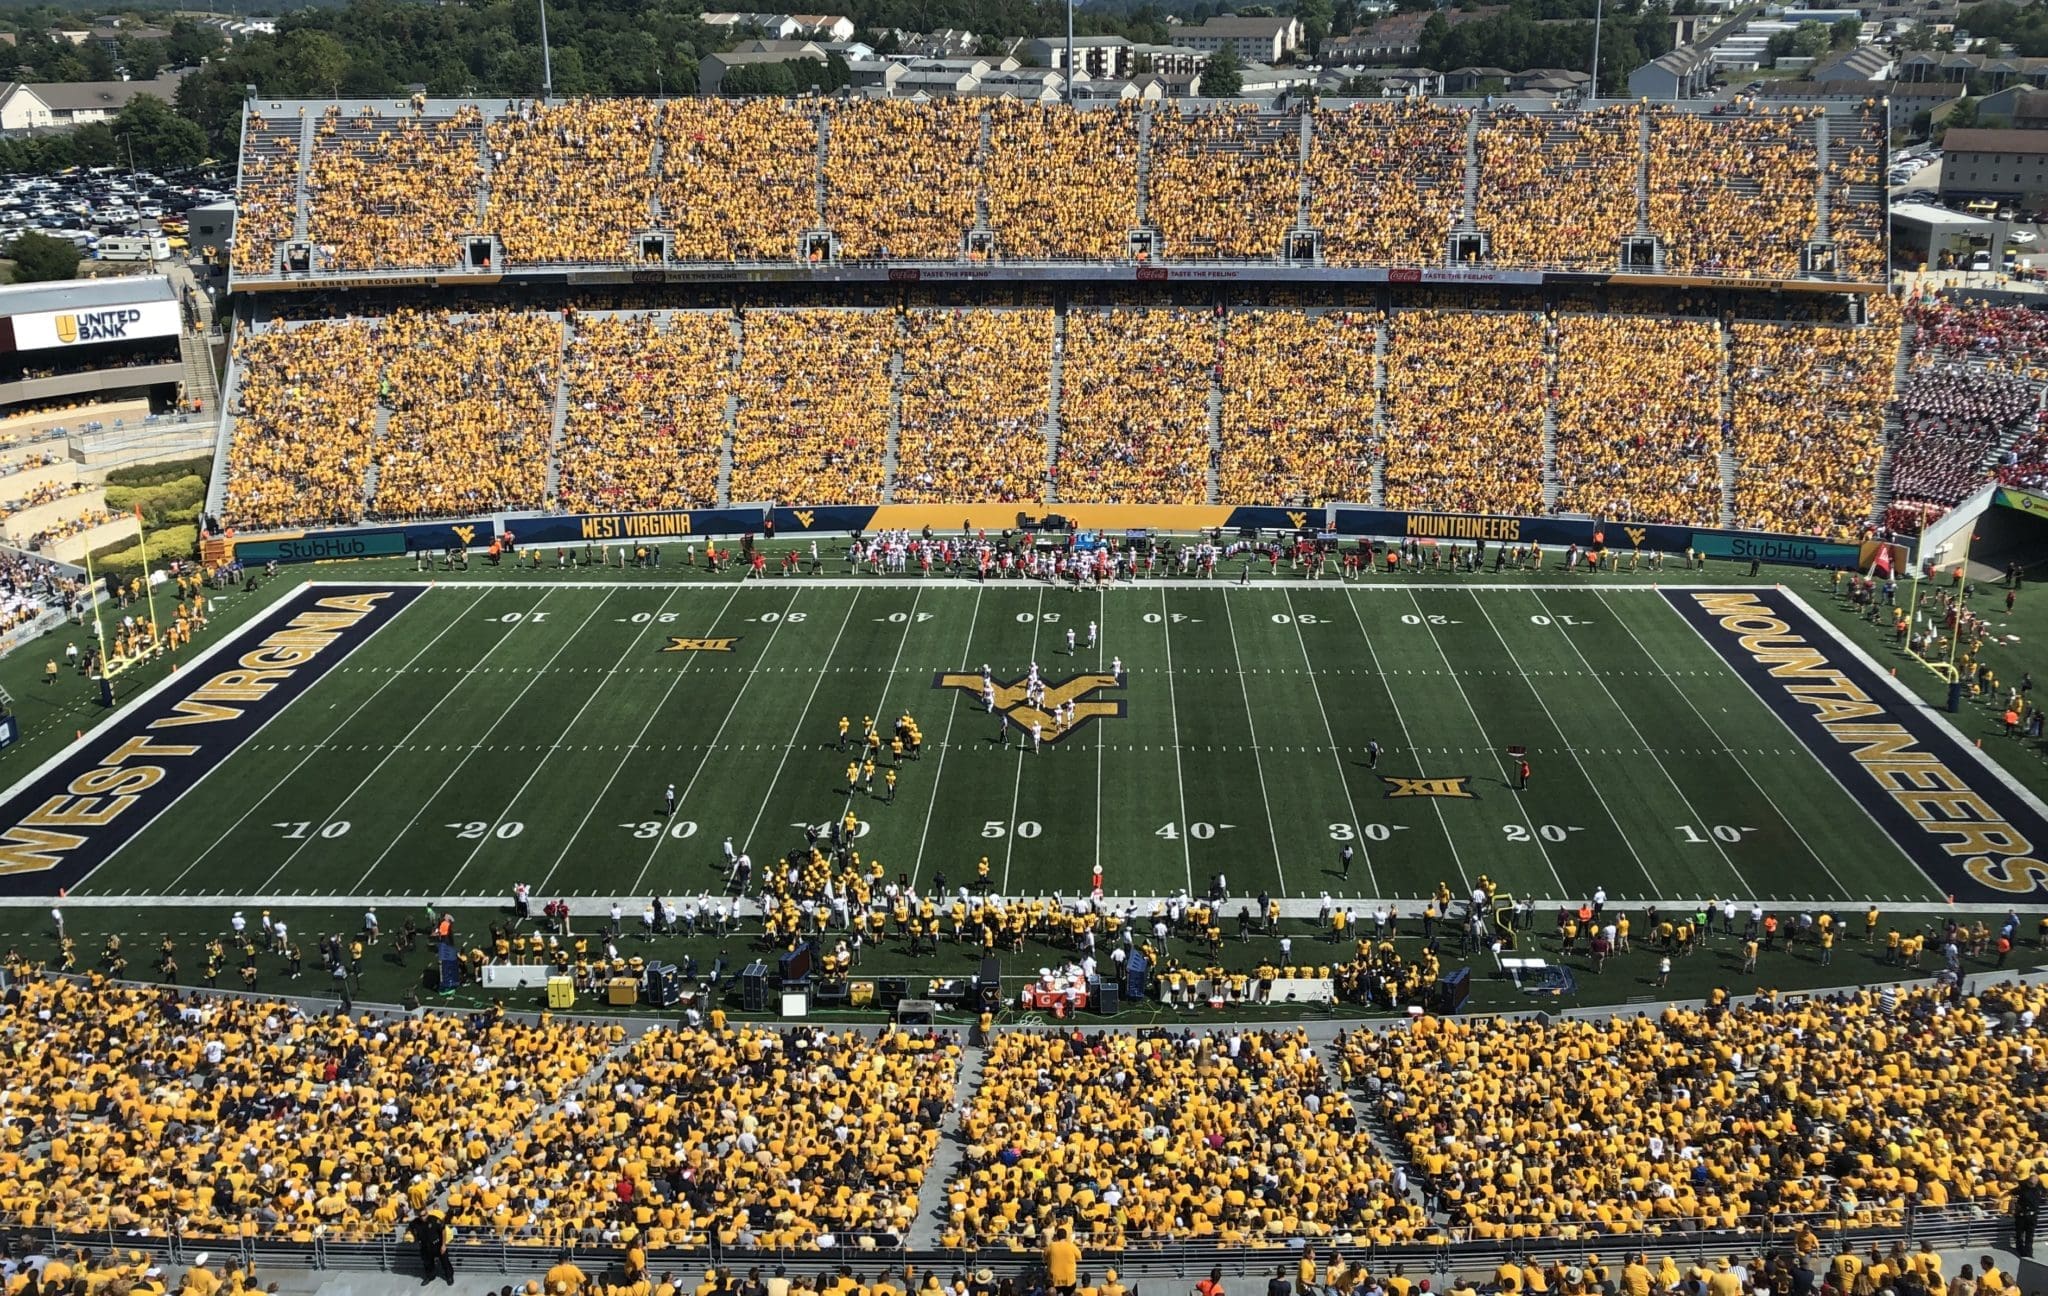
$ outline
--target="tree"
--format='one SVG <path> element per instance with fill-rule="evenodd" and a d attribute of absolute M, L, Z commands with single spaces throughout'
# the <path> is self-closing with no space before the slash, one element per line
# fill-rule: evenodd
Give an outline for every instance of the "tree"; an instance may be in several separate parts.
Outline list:
<path fill-rule="evenodd" d="M 197 124 L 176 114 L 168 103 L 152 95 L 141 95 L 123 108 L 113 124 L 114 136 L 127 150 L 131 150 L 137 165 L 149 170 L 160 172 L 190 167 L 204 160 L 208 152 L 205 134 Z"/>
<path fill-rule="evenodd" d="M 1840 20 L 1833 24 L 1831 30 L 1831 48 L 1836 49 L 1853 49 L 1860 43 L 1862 29 L 1862 20 L 1852 17 Z"/>
<path fill-rule="evenodd" d="M 1421 67 L 1443 68 L 1461 65 L 1465 61 L 1461 59 L 1444 60 L 1450 57 L 1447 48 L 1452 31 L 1447 19 L 1441 11 L 1431 13 L 1423 25 L 1419 37 L 1419 58 Z"/>
<path fill-rule="evenodd" d="M 43 282 L 75 278 L 81 255 L 79 248 L 70 241 L 30 231 L 19 236 L 8 246 L 7 255 L 16 263 L 14 277 L 17 282 Z"/>
<path fill-rule="evenodd" d="M 1242 87 L 1241 65 L 1234 51 L 1229 46 L 1222 46 L 1212 56 L 1200 74 L 1201 92 L 1207 98 L 1230 98 L 1238 95 Z"/>

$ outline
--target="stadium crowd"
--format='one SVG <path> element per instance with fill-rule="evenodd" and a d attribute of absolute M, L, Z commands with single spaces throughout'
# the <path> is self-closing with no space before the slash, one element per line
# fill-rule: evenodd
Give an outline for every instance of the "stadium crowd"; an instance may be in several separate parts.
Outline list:
<path fill-rule="evenodd" d="M 0 1208 L 25 1228 L 159 1236 L 174 1228 L 188 1238 L 334 1238 L 387 1236 L 454 1178 L 482 1166 L 497 1146 L 581 1079 L 592 1058 L 619 1037 L 618 1027 L 559 1023 L 523 1025 L 489 1014 L 394 1017 L 307 1012 L 294 1004 L 255 997 L 180 996 L 175 990 L 103 983 L 96 974 L 85 980 L 31 979 L 10 990 L 11 1011 L 0 1017 L 0 1081 L 19 1122 L 0 1159 Z"/>
<path fill-rule="evenodd" d="M 1386 362 L 1384 499 L 1389 509 L 1532 514 L 1542 511 L 1543 410 L 1549 383 L 1545 322 L 1534 314 L 1416 310 L 1396 313 L 1391 322 Z"/>
<path fill-rule="evenodd" d="M 2006 984 L 1959 1003 L 1951 990 L 1874 990 L 1735 1006 L 1720 994 L 1705 1007 L 1582 1019 L 1421 1018 L 1405 1029 L 1351 1031 L 1337 1046 L 1347 1078 L 1363 1085 L 1366 1105 L 1406 1153 L 1424 1190 L 1464 1238 L 1554 1237 L 1592 1241 L 1613 1233 L 1749 1228 L 1798 1216 L 1898 1227 L 1907 1209 L 1968 1201 L 2002 1213 L 2016 1185 L 2044 1171 L 2031 1131 L 2040 1119 L 2044 1086 L 2031 1026 L 2048 1002 L 2048 987 Z"/>
<path fill-rule="evenodd" d="M 1641 109 L 1632 104 L 1571 113 L 1526 113 L 1507 106 L 1487 115 L 1476 139 L 1480 157 L 1477 224 L 1491 235 L 1493 257 L 1502 263 L 1607 269 L 1616 263 L 1622 236 L 1636 232 L 1638 221 L 1637 184 L 1641 153 Z"/>
<path fill-rule="evenodd" d="M 1427 1224 L 1418 1204 L 1393 1192 L 1394 1171 L 1368 1141 L 1353 1136 L 1350 1102 L 1334 1085 L 1320 1053 L 1301 1028 L 1220 1032 L 1004 1032 L 995 1037 L 975 1095 L 959 1126 L 967 1146 L 960 1175 L 948 1186 L 946 1245 L 1041 1241 L 1068 1227 L 1085 1247 L 1120 1247 L 1132 1236 L 1169 1235 L 1241 1244 L 1278 1236 L 1329 1237 L 1340 1229 L 1377 1242 L 1412 1236 Z"/>
<path fill-rule="evenodd" d="M 1559 511 L 1697 525 L 1719 525 L 1722 499 L 1719 462 L 1721 401 L 1719 336 L 1715 324 L 1696 320 L 1566 313 L 1557 318 L 1557 371 L 1554 383 Z"/>
<path fill-rule="evenodd" d="M 1300 134 L 1297 116 L 1267 117 L 1253 103 L 1230 103 L 1201 108 L 1156 106 L 1151 116 L 1146 218 L 1163 238 L 1166 258 L 1237 259 L 1272 256 L 1280 251 L 1284 233 L 1295 225 L 1299 193 Z"/>
<path fill-rule="evenodd" d="M 507 262 L 529 264 L 576 262 L 622 263 L 635 258 L 634 235 L 654 224 L 652 161 L 657 103 L 638 99 L 570 99 L 554 104 L 526 103 L 489 121 L 484 130 L 491 157 L 487 230 L 500 238 Z"/>
<path fill-rule="evenodd" d="M 892 502 L 1027 502 L 1043 497 L 1047 465 L 1045 429 L 1050 413 L 1050 356 L 1053 340 L 1053 313 L 1047 309 L 993 310 L 958 309 L 905 311 L 899 445 Z"/>
<path fill-rule="evenodd" d="M 1855 537 L 1870 523 L 1876 470 L 1882 455 L 1882 413 L 1891 398 L 1898 343 L 1897 312 L 1886 297 L 1871 299 L 1870 326 L 1858 329 L 1739 323 L 1730 328 L 1729 357 L 1732 404 L 1731 447 L 1737 459 L 1736 524 L 1781 533 Z"/>
<path fill-rule="evenodd" d="M 788 101 L 756 99 L 681 98 L 665 101 L 657 132 L 663 149 L 657 186 L 662 226 L 674 231 L 673 256 L 680 261 L 731 261 L 786 260 L 794 255 L 801 231 L 813 225 L 817 212 L 817 123 L 809 107 Z"/>
<path fill-rule="evenodd" d="M 989 144 L 984 164 L 989 224 L 995 235 L 998 255 L 1011 258 L 1121 259 L 1127 253 L 1127 233 L 1135 226 L 1139 140 L 1137 104 L 1127 101 L 1107 110 L 1081 111 L 1062 106 L 1045 106 L 999 101 L 989 107 Z M 1088 175 L 1089 183 L 1073 183 L 1074 176 Z"/>
<path fill-rule="evenodd" d="M 564 378 L 568 388 L 556 506 L 578 512 L 651 510 L 708 506 L 716 502 L 719 465 L 726 429 L 726 400 L 732 386 L 733 324 L 731 315 L 714 311 L 679 311 L 660 314 L 577 317 L 565 355 Z"/>
<path fill-rule="evenodd" d="M 1920 506 L 1938 513 L 1957 503 L 1987 480 L 1987 467 L 2003 448 L 2037 426 L 2041 405 L 2041 389 L 2031 380 L 2017 375 L 1960 364 L 1916 363 L 1897 402 L 1903 424 L 1893 444 L 1891 485 L 1895 506 Z"/>
<path fill-rule="evenodd" d="M 366 107 L 344 119 L 339 105 L 333 105 L 320 118 L 307 168 L 308 232 L 329 269 L 344 271 L 393 267 L 450 266 L 460 259 L 455 235 L 476 226 L 477 190 L 481 175 L 480 139 L 482 116 L 474 105 L 465 105 L 453 115 L 427 123 L 415 114 L 387 120 Z"/>
<path fill-rule="evenodd" d="M 1218 498 L 1279 502 L 1369 499 L 1373 477 L 1377 321 L 1364 313 L 1237 310 L 1226 317 Z"/>
<path fill-rule="evenodd" d="M 377 330 L 390 415 L 385 434 L 375 448 L 379 469 L 373 504 L 382 517 L 446 516 L 502 508 L 538 508 L 543 501 L 564 325 L 554 316 L 514 310 L 490 310 L 463 315 L 402 311 L 387 317 Z"/>
<path fill-rule="evenodd" d="M 1309 183 L 1309 227 L 1321 230 L 1326 263 L 1343 266 L 1376 264 L 1431 265 L 1443 259 L 1448 232 L 1463 213 L 1466 139 L 1472 110 L 1415 99 L 1353 103 L 1341 109 L 1316 109 L 1307 168 Z"/>
<path fill-rule="evenodd" d="M 887 1031 L 876 1037 L 860 1030 L 726 1028 L 719 1010 L 713 1028 L 654 1029 L 602 1063 L 579 1095 L 512 1136 L 502 1160 L 453 1184 L 446 1213 L 456 1229 L 557 1245 L 591 1239 L 649 1249 L 705 1246 L 806 1250 L 867 1236 L 895 1243 L 914 1223 L 918 1191 L 933 1158 L 941 1121 L 952 1106 L 961 1048 L 952 1035 Z"/>
<path fill-rule="evenodd" d="M 458 234 L 496 233 L 509 264 L 634 263 L 646 254 L 633 235 L 668 228 L 681 261 L 786 261 L 802 255 L 796 235 L 822 222 L 849 257 L 975 260 L 963 237 L 984 213 L 999 257 L 1122 258 L 1142 189 L 1169 259 L 1270 257 L 1297 222 L 1306 178 L 1308 217 L 1331 265 L 1433 264 L 1463 210 L 1467 125 L 1479 115 L 1477 225 L 1491 233 L 1495 263 L 1608 267 L 1639 220 L 1643 114 L 1649 111 L 1647 217 L 1672 269 L 1746 277 L 1792 277 L 1816 223 L 1821 174 L 1815 108 L 1766 108 L 1746 99 L 1713 114 L 1614 106 L 1529 112 L 1513 106 L 1454 107 L 1417 99 L 1312 109 L 1304 177 L 1300 110 L 1274 114 L 1248 102 L 1211 106 L 1121 103 L 1083 111 L 1064 105 L 944 97 L 932 100 L 573 99 L 550 105 L 522 101 L 383 115 L 375 107 L 325 107 L 303 165 L 312 235 L 336 269 L 439 267 L 454 261 Z M 234 265 L 240 274 L 271 272 L 277 246 L 293 233 L 300 166 L 299 122 L 255 114 L 247 131 Z M 1883 241 L 1878 167 L 1882 114 L 1832 118 L 1826 178 L 1840 267 L 1866 280 L 1881 271 Z"/>
<path fill-rule="evenodd" d="M 888 429 L 891 353 L 898 344 L 895 315 L 884 311 L 753 310 L 745 314 L 737 387 L 738 400 L 729 499 L 745 501 L 811 499 L 880 500 Z"/>
<path fill-rule="evenodd" d="M 1054 491 L 1059 501 L 1182 504 L 1205 502 L 1210 456 L 1206 409 L 1219 360 L 1218 323 L 1212 314 L 1182 308 L 1108 311 L 1072 310 L 1067 321 Z"/>
<path fill-rule="evenodd" d="M 1704 114 L 1659 109 L 1651 115 L 1648 171 L 1649 225 L 1663 240 L 1666 267 L 1674 271 L 1743 277 L 1792 278 L 1801 273 L 1800 253 L 1815 233 L 1818 210 L 1819 163 L 1813 121 L 1823 110 L 1803 107 L 1772 109 L 1738 99 L 1733 112 Z"/>
<path fill-rule="evenodd" d="M 371 321 L 351 319 L 281 323 L 239 335 L 236 362 L 241 377 L 230 406 L 233 425 L 225 515 L 240 527 L 274 527 L 300 522 L 354 523 L 363 517 L 365 484 L 378 398 L 374 377 L 384 371 Z"/>
<path fill-rule="evenodd" d="M 960 180 L 978 171 L 982 109 L 977 101 L 943 97 L 927 103 L 892 100 L 850 100 L 832 105 L 824 170 L 825 224 L 839 236 L 842 255 L 852 259 L 958 260 L 967 233 L 976 221 L 976 187 Z"/>

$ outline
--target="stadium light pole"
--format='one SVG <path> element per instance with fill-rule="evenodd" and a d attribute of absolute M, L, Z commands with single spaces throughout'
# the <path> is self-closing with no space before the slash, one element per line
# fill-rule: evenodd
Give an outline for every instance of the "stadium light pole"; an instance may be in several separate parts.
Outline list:
<path fill-rule="evenodd" d="M 1074 54 L 1074 12 L 1075 0 L 1067 0 L 1066 9 L 1065 72 L 1066 99 L 1070 106 L 1074 103 L 1074 83 L 1075 77 Z"/>
<path fill-rule="evenodd" d="M 543 60 L 543 102 L 551 101 L 552 94 L 551 54 L 547 30 L 546 0 L 538 0 L 540 24 L 540 41 Z"/>
<path fill-rule="evenodd" d="M 1598 76 L 1601 35 L 1604 11 L 1604 0 L 1596 0 L 1596 10 L 1595 29 L 1593 37 L 1590 98 L 1597 101 L 1599 94 Z"/>

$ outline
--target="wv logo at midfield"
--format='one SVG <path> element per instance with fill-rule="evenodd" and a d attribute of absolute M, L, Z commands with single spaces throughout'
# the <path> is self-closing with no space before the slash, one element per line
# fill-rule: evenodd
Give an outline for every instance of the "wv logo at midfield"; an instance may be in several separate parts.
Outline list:
<path fill-rule="evenodd" d="M 1060 681 L 1044 680 L 1045 710 L 1026 701 L 1027 688 L 1024 679 L 1010 684 L 997 679 L 994 690 L 995 709 L 1028 732 L 1034 722 L 1041 726 L 1045 741 L 1056 741 L 1078 731 L 1091 720 L 1123 717 L 1127 712 L 1124 698 L 1094 698 L 1098 690 L 1123 688 L 1114 675 L 1105 672 L 1085 674 Z M 978 702 L 982 699 L 982 676 L 972 673 L 940 673 L 935 677 L 934 688 L 962 690 Z M 1070 702 L 1074 703 L 1074 723 L 1065 729 L 1056 729 L 1050 708 L 1063 706 Z"/>

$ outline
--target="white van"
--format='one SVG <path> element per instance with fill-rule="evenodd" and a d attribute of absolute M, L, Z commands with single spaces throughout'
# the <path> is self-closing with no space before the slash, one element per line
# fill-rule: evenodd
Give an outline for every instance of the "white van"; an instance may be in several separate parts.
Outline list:
<path fill-rule="evenodd" d="M 100 239 L 96 248 L 97 257 L 102 260 L 115 261 L 150 261 L 169 260 L 171 252 L 166 235 L 159 233 L 107 236 Z"/>

